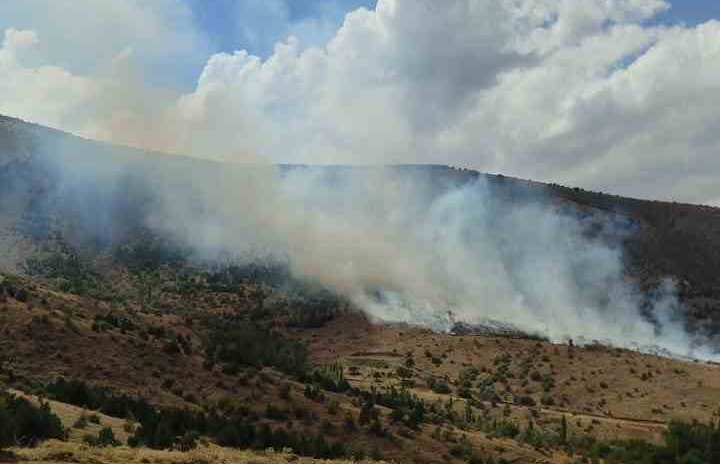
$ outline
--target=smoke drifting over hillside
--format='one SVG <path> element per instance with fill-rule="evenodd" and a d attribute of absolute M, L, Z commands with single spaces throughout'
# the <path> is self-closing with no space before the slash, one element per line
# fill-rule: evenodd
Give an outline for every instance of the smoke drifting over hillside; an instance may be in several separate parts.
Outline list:
<path fill-rule="evenodd" d="M 116 142 L 234 163 L 226 166 L 171 162 L 148 165 L 135 158 L 106 171 L 83 146 L 48 145 L 47 151 L 80 157 L 82 162 L 66 165 L 47 160 L 87 220 L 78 227 L 98 227 L 113 237 L 125 211 L 141 207 L 148 225 L 193 247 L 200 259 L 226 255 L 271 256 L 288 261 L 293 273 L 338 292 L 375 317 L 445 328 L 447 311 L 468 322 L 496 320 L 550 336 L 608 340 L 617 345 L 657 345 L 681 354 L 691 352 L 690 341 L 677 317 L 681 311 L 669 280 L 648 297 L 626 276 L 622 245 L 623 234 L 641 232 L 607 214 L 590 214 L 553 204 L 548 198 L 501 197 L 488 182 L 440 185 L 426 170 L 382 168 L 277 170 L 265 156 L 278 160 L 360 163 L 401 162 L 454 162 L 475 167 L 616 187 L 618 191 L 664 196 L 669 190 L 661 180 L 678 170 L 668 162 L 675 153 L 695 153 L 694 166 L 712 166 L 718 144 L 706 139 L 716 124 L 717 57 L 719 24 L 713 21 L 695 28 L 647 26 L 643 23 L 670 6 L 661 0 L 555 2 L 474 0 L 382 0 L 374 11 L 353 11 L 326 46 L 303 49 L 290 37 L 266 61 L 242 51 L 211 55 L 191 92 L 153 89 L 134 66 L 131 47 L 114 56 L 109 71 L 85 76 L 54 66 L 33 67 L 22 59 L 42 42 L 37 32 L 7 28 L 0 52 L 0 76 L 6 76 L 1 109 Z M 713 174 L 703 169 L 676 182 L 685 198 L 704 202 Z M 702 71 L 689 87 L 685 70 L 669 66 L 679 56 Z M 147 17 L 160 23 L 162 8 L 143 11 L 135 1 L 128 18 Z M 692 100 L 694 117 L 680 118 L 674 108 Z M 183 43 L 172 28 L 160 42 Z M 107 193 L 99 198 L 88 198 L 87 191 Z M 149 195 L 138 199 L 137 184 Z M 177 31 L 187 30 L 183 14 Z"/>
<path fill-rule="evenodd" d="M 537 194 L 541 189 L 524 189 L 522 183 L 509 179 L 466 176 L 448 168 L 427 166 L 364 167 L 275 167 L 249 151 L 242 155 L 247 164 L 219 164 L 138 152 L 118 154 L 109 146 L 39 134 L 44 146 L 33 159 L 56 178 L 56 191 L 47 197 L 64 201 L 43 206 L 47 213 L 70 210 L 79 218 L 69 230 L 77 241 L 99 236 L 111 242 L 122 239 L 122 231 L 134 216 L 150 228 L 193 249 L 197 260 L 276 259 L 287 262 L 293 274 L 343 295 L 374 318 L 423 325 L 447 331 L 449 310 L 459 320 L 473 323 L 498 322 L 555 339 L 599 340 L 626 347 L 658 347 L 674 353 L 710 357 L 711 353 L 693 348 L 671 280 L 659 282 L 649 296 L 626 273 L 622 242 L 627 235 L 644 233 L 629 217 L 596 210 L 579 210 L 575 205 Z M 205 146 L 206 150 L 222 150 L 220 146 Z"/>
<path fill-rule="evenodd" d="M 626 347 L 658 347 L 674 353 L 710 357 L 692 346 L 671 281 L 661 283 L 650 297 L 626 276 L 622 240 L 626 234 L 641 233 L 634 224 L 606 213 L 582 211 L 518 189 L 502 192 L 485 180 L 458 183 L 444 176 L 446 170 L 429 167 L 314 167 L 277 168 L 249 149 L 232 156 L 243 164 L 204 163 L 157 156 L 150 163 L 141 157 L 124 157 L 122 163 L 103 164 L 101 147 L 47 140 L 45 165 L 58 176 L 59 193 L 84 219 L 73 231 L 81 239 L 87 227 L 103 237 L 119 237 L 124 215 L 137 207 L 147 226 L 192 248 L 198 260 L 275 258 L 287 262 L 293 274 L 341 294 L 375 319 L 425 325 L 440 330 L 448 330 L 448 312 L 469 323 L 498 322 L 554 339 L 599 340 Z M 200 132 L 198 141 L 188 131 L 189 147 L 205 152 L 226 150 L 221 140 Z M 157 130 L 152 136 L 171 140 L 177 134 Z M 158 121 L 153 127 L 174 127 Z"/>
<path fill-rule="evenodd" d="M 479 181 L 445 191 L 433 191 L 427 179 L 395 169 L 342 169 L 328 177 L 315 170 L 292 170 L 281 178 L 271 168 L 239 167 L 221 179 L 194 177 L 192 199 L 205 202 L 201 219 L 185 206 L 192 200 L 165 197 L 164 206 L 151 223 L 197 246 L 205 256 L 233 250 L 287 258 L 294 275 L 317 282 L 351 299 L 360 308 L 378 319 L 428 325 L 437 329 L 447 329 L 447 312 L 452 311 L 459 320 L 475 323 L 491 320 L 513 325 L 526 331 L 544 334 L 557 341 L 568 337 L 607 341 L 620 346 L 658 346 L 682 355 L 690 352 L 690 343 L 678 318 L 680 309 L 669 281 L 660 286 L 649 302 L 625 276 L 620 238 L 631 231 L 605 217 L 593 214 L 581 220 L 578 212 L 569 209 L 562 211 L 540 198 L 502 199 L 487 182 Z M 654 324 L 640 315 L 641 308 L 653 316 Z M 596 237 L 588 235 L 593 223 Z"/>

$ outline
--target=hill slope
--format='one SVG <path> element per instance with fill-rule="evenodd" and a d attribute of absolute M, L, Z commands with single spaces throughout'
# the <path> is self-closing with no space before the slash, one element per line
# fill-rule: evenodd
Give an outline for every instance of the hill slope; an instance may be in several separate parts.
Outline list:
<path fill-rule="evenodd" d="M 0 266 L 16 270 L 45 239 L 61 236 L 63 240 L 81 248 L 89 244 L 104 251 L 137 238 L 138 231 L 147 226 L 147 219 L 169 196 L 185 203 L 194 203 L 193 180 L 204 175 L 206 179 L 221 178 L 227 165 L 177 156 L 171 156 L 99 143 L 7 117 L 0 117 Z M 687 324 L 691 331 L 702 331 L 711 337 L 720 336 L 720 273 L 715 272 L 720 266 L 720 208 L 639 200 L 458 169 L 445 166 L 407 166 L 386 167 L 280 166 L 280 172 L 310 171 L 324 178 L 331 190 L 335 178 L 350 170 L 355 176 L 391 170 L 395 176 L 423 186 L 428 193 L 428 200 L 452 188 L 480 180 L 486 183 L 490 195 L 510 205 L 543 202 L 568 211 L 587 222 L 587 234 L 610 233 L 609 241 L 621 244 L 628 276 L 637 280 L 643 289 L 649 289 L 663 278 L 670 277 L 676 281 L 680 299 L 687 309 Z"/>
<path fill-rule="evenodd" d="M 720 369 L 717 364 L 675 360 L 602 346 L 573 347 L 535 339 L 446 334 L 406 325 L 373 324 L 360 314 L 289 297 L 286 289 L 245 283 L 232 290 L 209 287 L 200 281 L 181 293 L 165 285 L 148 301 L 118 285 L 111 300 L 56 291 L 41 280 L 4 276 L 0 296 L 0 385 L 51 398 L 51 406 L 69 429 L 71 443 L 99 430 L 93 423 L 78 427 L 78 417 L 98 412 L 101 427 L 112 427 L 123 444 L 140 438 L 141 450 L 99 450 L 59 444 L 18 452 L 24 459 L 58 463 L 62 454 L 84 462 L 154 459 L 188 462 L 204 453 L 220 453 L 226 459 L 245 459 L 245 454 L 203 447 L 189 454 L 156 452 L 143 449 L 177 447 L 187 432 L 198 426 L 203 441 L 257 449 L 291 447 L 297 453 L 325 456 L 337 448 L 346 456 L 375 456 L 402 462 L 499 462 L 572 463 L 571 454 L 602 457 L 607 443 L 634 439 L 660 447 L 669 420 L 714 423 L 720 418 L 716 400 L 720 392 Z M 262 361 L 245 353 L 276 352 L 282 340 L 300 340 L 307 349 L 308 360 L 285 364 L 284 358 L 298 355 L 284 349 Z M 178 443 L 155 442 L 158 416 L 174 430 Z M 292 318 L 300 307 L 304 314 L 329 311 L 329 320 L 296 322 Z M 227 431 L 230 423 L 240 430 L 252 424 L 254 437 L 249 443 Z M 281 441 L 323 435 L 323 445 Z M 131 434 L 125 424 L 140 421 Z M 147 416 L 147 404 L 160 415 Z M 260 301 L 282 301 L 262 308 Z M 115 282 L 133 278 L 116 274 Z M 155 428 L 154 435 L 136 432 Z M 163 283 L 176 281 L 166 273 Z"/>
<path fill-rule="evenodd" d="M 187 245 L 152 228 L 152 220 L 169 196 L 190 205 L 189 223 L 206 213 L 193 185 L 198 176 L 221 179 L 229 170 L 245 171 L 247 182 L 263 168 L 231 166 L 103 144 L 0 116 L 0 266 L 10 271 L 0 273 L 0 406 L 4 389 L 50 398 L 69 431 L 70 444 L 51 442 L 37 450 L 17 449 L 20 458 L 39 462 L 190 462 L 255 460 L 257 455 L 214 446 L 260 449 L 290 447 L 299 455 L 326 458 L 384 458 L 404 462 L 504 462 L 571 463 L 578 457 L 616 462 L 674 462 L 704 453 L 709 463 L 717 457 L 720 383 L 720 370 L 715 363 L 665 358 L 597 344 L 555 344 L 530 334 L 456 324 L 454 333 L 437 333 L 418 326 L 372 322 L 348 298 L 293 274 L 288 267 L 273 261 L 189 260 Z M 349 167 L 345 166 L 279 166 L 279 176 L 310 172 L 331 194 L 352 171 L 355 180 L 390 173 L 394 181 L 423 185 L 417 203 L 428 202 L 457 187 L 482 184 L 497 208 L 535 203 L 577 217 L 583 233 L 622 250 L 626 274 L 651 299 L 654 286 L 667 276 L 676 280 L 687 314 L 679 323 L 717 343 L 720 336 L 720 263 L 720 209 L 637 200 L 440 166 Z M 93 410 L 123 443 L 139 448 L 100 450 L 75 443 L 94 426 L 76 427 L 80 413 Z M 189 442 L 201 444 L 199 451 L 188 453 L 160 451 L 185 447 Z M 258 460 L 283 462 L 300 458 L 269 453 Z"/>

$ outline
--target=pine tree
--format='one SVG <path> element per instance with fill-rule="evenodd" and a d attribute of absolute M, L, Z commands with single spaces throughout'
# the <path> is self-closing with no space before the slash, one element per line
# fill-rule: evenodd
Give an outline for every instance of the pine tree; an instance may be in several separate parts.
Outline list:
<path fill-rule="evenodd" d="M 15 425 L 9 412 L 5 408 L 1 403 L 0 406 L 0 450 L 4 447 L 13 445 L 15 440 Z"/>
<path fill-rule="evenodd" d="M 465 414 L 465 422 L 468 424 L 472 424 L 474 421 L 474 416 L 472 408 L 469 402 L 466 403 Z"/>
<path fill-rule="evenodd" d="M 174 440 L 174 436 L 171 429 L 170 424 L 166 421 L 161 421 L 158 425 L 153 436 L 153 448 L 160 449 L 167 449 L 173 446 Z"/>

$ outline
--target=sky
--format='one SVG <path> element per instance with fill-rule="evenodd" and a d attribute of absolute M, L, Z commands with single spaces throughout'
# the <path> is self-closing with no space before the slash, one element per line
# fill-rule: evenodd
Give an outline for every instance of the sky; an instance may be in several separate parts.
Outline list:
<path fill-rule="evenodd" d="M 668 24 L 684 23 L 693 26 L 697 25 L 712 19 L 720 19 L 720 3 L 710 0 L 680 0 L 672 3 L 672 7 L 664 13 L 659 16 L 659 21 Z"/>
<path fill-rule="evenodd" d="M 198 26 L 208 37 L 214 50 L 230 52 L 244 48 L 255 55 L 265 58 L 271 54 L 276 43 L 285 39 L 290 35 L 295 35 L 303 44 L 320 46 L 327 42 L 342 24 L 345 14 L 362 7 L 369 9 L 374 8 L 376 2 L 367 0 L 303 0 L 216 0 L 209 8 L 207 0 L 188 0 Z"/>
<path fill-rule="evenodd" d="M 249 153 L 278 162 L 373 164 L 382 163 L 440 163 L 638 197 L 720 205 L 720 117 L 720 2 L 705 0 L 379 0 L 216 0 L 5 0 L 0 3 L 0 112 L 88 137 L 152 149 L 232 162 L 246 162 Z"/>

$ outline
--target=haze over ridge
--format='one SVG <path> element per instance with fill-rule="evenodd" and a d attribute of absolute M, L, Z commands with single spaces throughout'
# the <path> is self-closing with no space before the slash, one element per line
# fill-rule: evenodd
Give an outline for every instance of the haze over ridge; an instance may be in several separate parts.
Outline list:
<path fill-rule="evenodd" d="M 98 139 L 202 157 L 242 162 L 251 153 L 278 162 L 374 164 L 417 163 L 448 164 L 638 197 L 718 205 L 716 117 L 720 61 L 720 23 L 712 19 L 688 26 L 681 23 L 657 22 L 655 18 L 672 16 L 673 4 L 660 0 L 503 1 L 475 0 L 430 1 L 380 0 L 374 8 L 349 11 L 339 29 L 326 42 L 292 37 L 277 43 L 273 52 L 260 58 L 240 49 L 206 56 L 209 47 L 186 0 L 85 2 L 35 0 L 3 7 L 4 40 L 0 53 L 0 112 Z M 115 10 L 92 45 L 54 39 L 58 27 L 89 33 Z M 196 76 L 190 89 L 163 85 L 163 74 L 174 75 L 184 61 Z M 77 15 L 51 15 L 61 7 L 72 7 Z M 27 16 L 35 18 L 29 30 Z"/>

